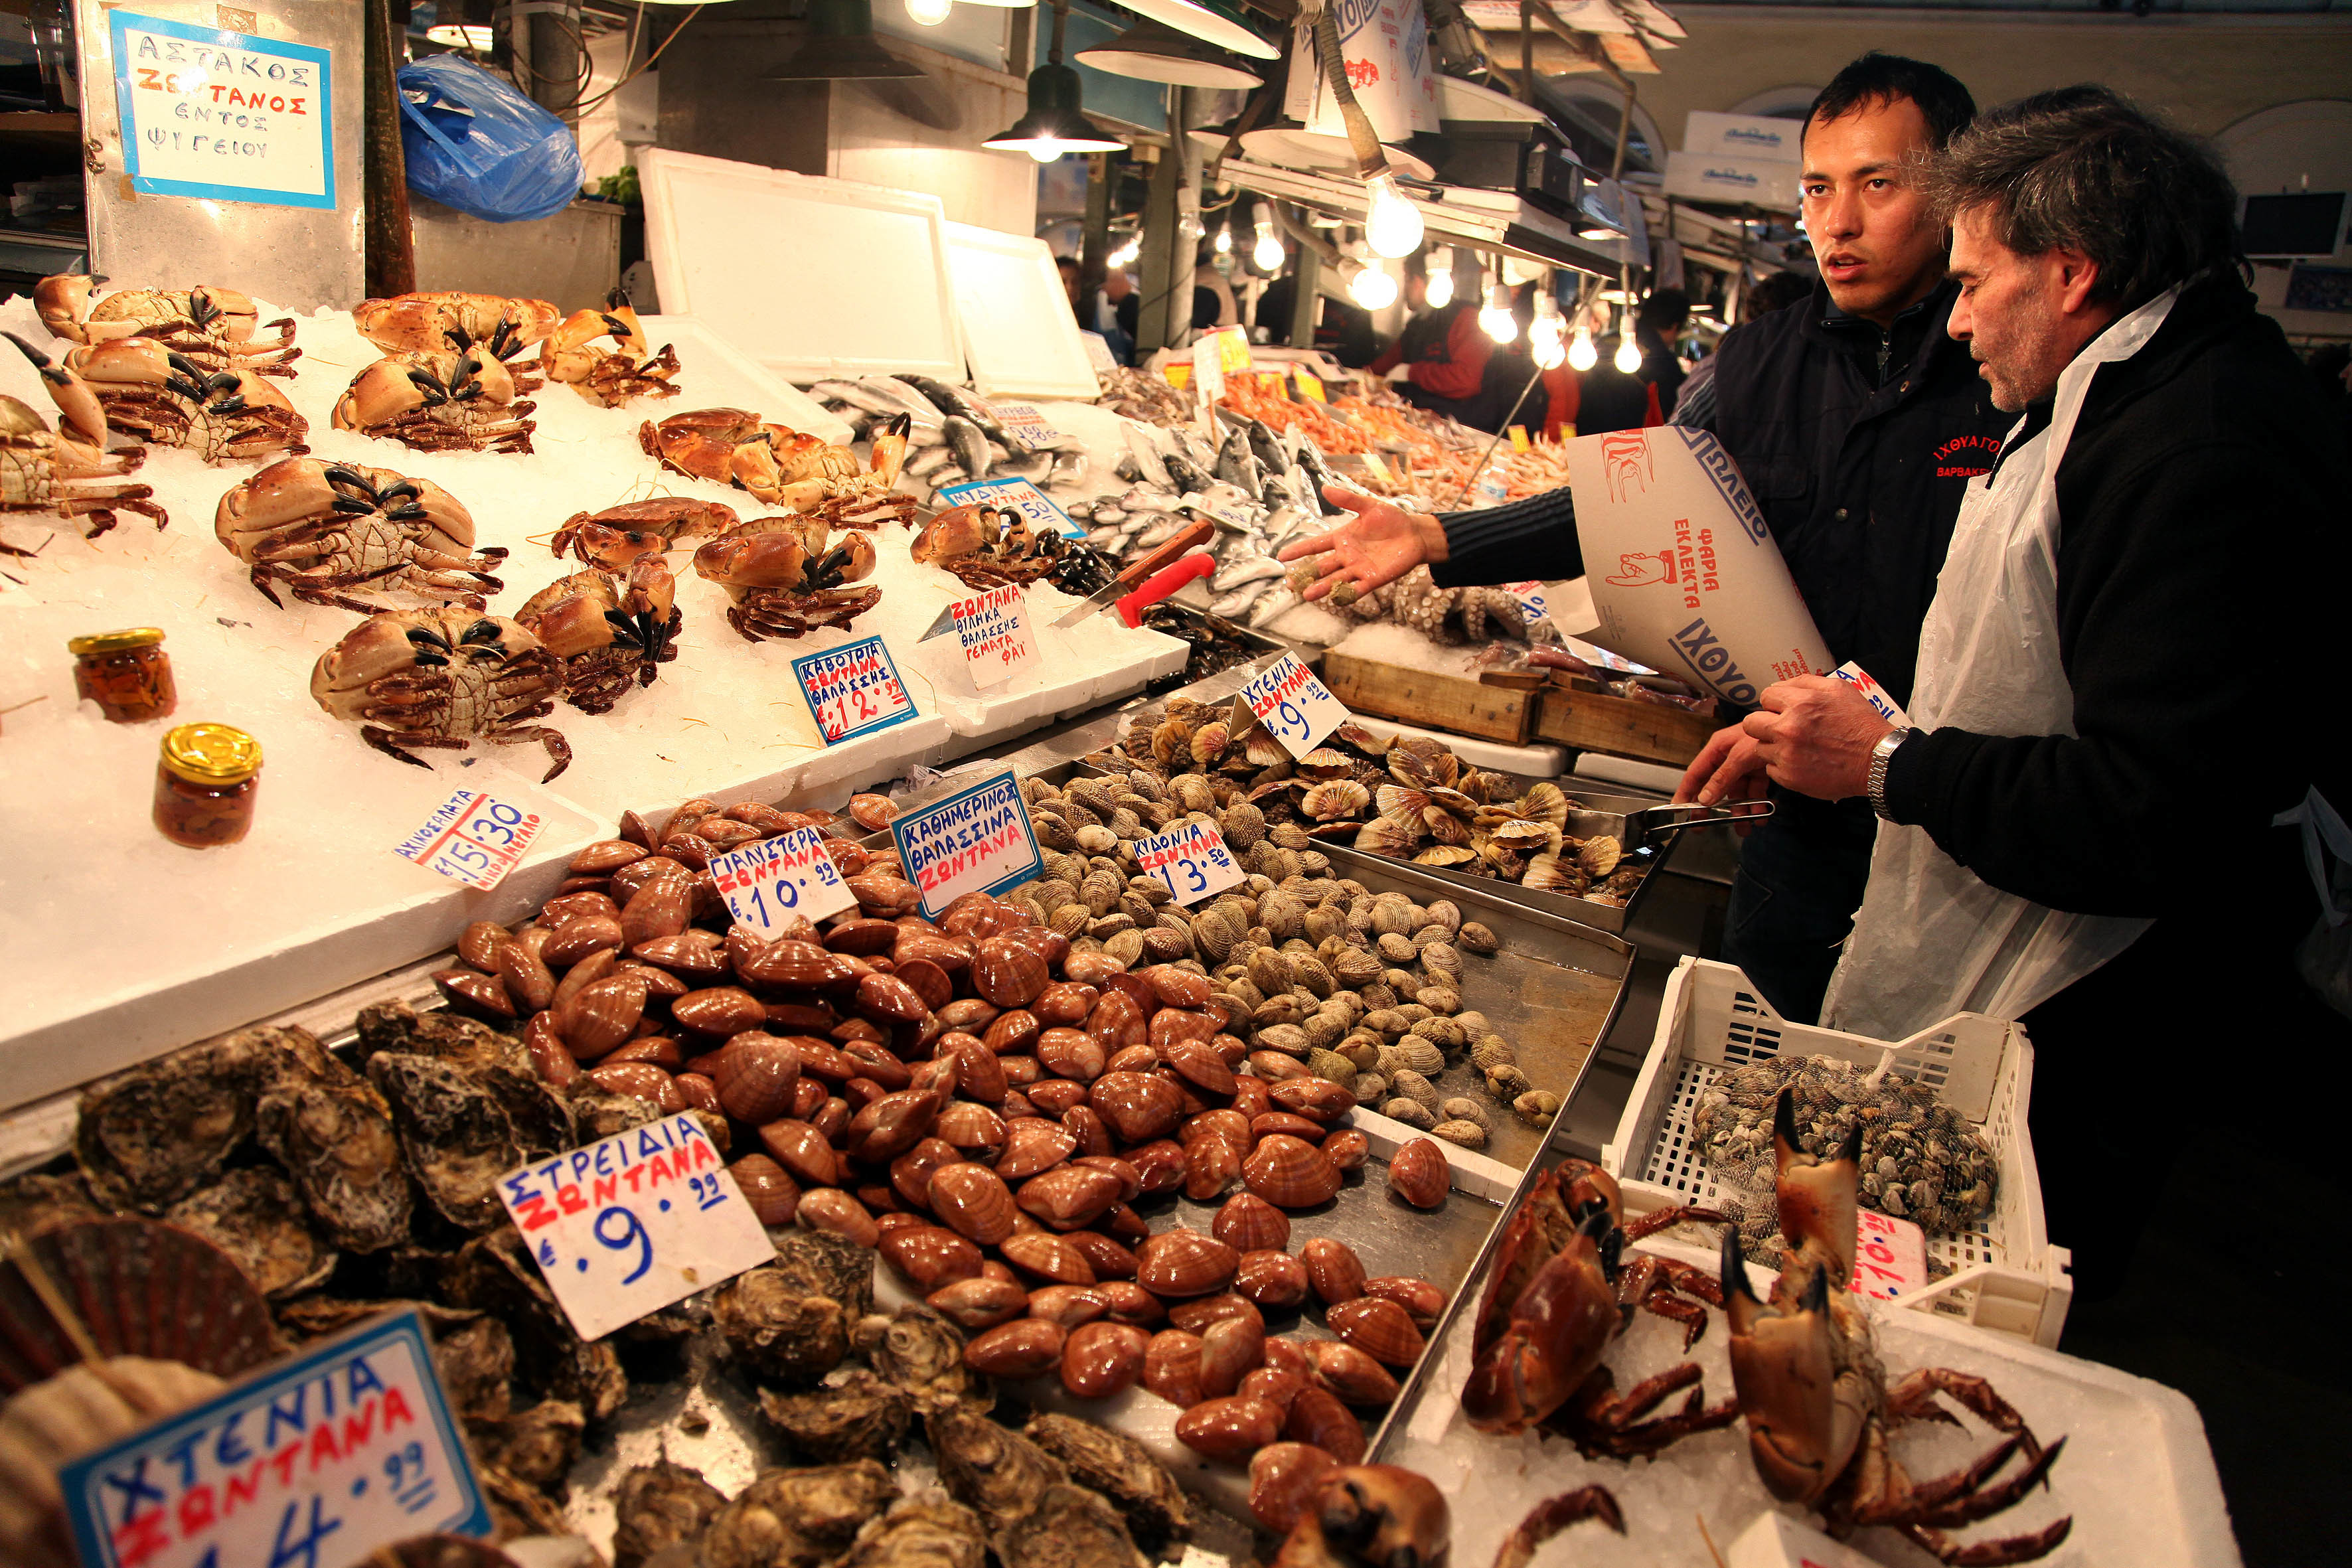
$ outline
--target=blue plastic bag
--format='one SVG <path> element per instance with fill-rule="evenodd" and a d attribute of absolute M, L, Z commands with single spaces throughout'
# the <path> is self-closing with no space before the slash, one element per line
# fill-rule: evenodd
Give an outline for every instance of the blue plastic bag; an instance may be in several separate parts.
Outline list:
<path fill-rule="evenodd" d="M 584 170 L 574 136 L 564 123 L 506 82 L 453 53 L 418 58 L 397 71 L 408 185 L 422 195 L 478 217 L 501 222 L 545 218 L 562 209 L 581 191 Z"/>

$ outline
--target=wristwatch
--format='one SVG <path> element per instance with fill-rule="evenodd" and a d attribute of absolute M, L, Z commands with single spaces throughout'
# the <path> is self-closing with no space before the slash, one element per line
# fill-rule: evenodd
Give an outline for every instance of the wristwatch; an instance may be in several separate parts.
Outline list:
<path fill-rule="evenodd" d="M 1893 755 L 1898 746 L 1916 732 L 1915 727 L 1898 726 L 1892 729 L 1875 743 L 1871 752 L 1866 777 L 1866 795 L 1874 812 L 1884 820 L 1893 822 L 1885 796 L 1886 773 Z"/>

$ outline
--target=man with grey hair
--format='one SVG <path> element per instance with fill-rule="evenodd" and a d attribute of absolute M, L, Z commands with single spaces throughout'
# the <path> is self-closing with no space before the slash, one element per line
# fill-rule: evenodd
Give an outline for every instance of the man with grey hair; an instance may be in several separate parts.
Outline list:
<path fill-rule="evenodd" d="M 1999 408 L 2020 415 L 1989 475 L 1970 484 L 1924 627 L 1908 724 L 1890 724 L 1843 682 L 1812 676 L 1769 688 L 1747 725 L 1775 783 L 1826 800 L 1864 795 L 1882 819 L 1866 893 L 1825 1004 L 1825 1023 L 1897 1039 L 1964 1008 L 2024 1020 L 2037 1051 L 2030 1109 L 2052 1241 L 2074 1247 L 2077 1294 L 2094 1298 L 2116 1287 L 2142 1213 L 2120 1190 L 2153 1191 L 2179 1138 L 2174 1102 L 2202 1057 L 2244 1031 L 2248 1015 L 2296 994 L 2289 953 L 2315 911 L 2290 834 L 2271 825 L 2342 765 L 2336 731 L 2309 678 L 2339 663 L 2332 645 L 2352 476 L 2300 364 L 2243 284 L 2231 184 L 2210 152 L 2104 88 L 2077 86 L 1988 112 L 1927 165 L 1925 187 L 1953 226 L 1951 336 L 1968 342 Z"/>

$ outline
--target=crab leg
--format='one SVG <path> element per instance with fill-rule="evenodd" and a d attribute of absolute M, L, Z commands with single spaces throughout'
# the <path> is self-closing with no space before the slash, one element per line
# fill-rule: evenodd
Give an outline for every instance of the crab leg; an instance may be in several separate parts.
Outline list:
<path fill-rule="evenodd" d="M 2071 1532 L 2072 1518 L 2068 1515 L 2040 1531 L 1960 1546 L 1937 1530 L 1918 1524 L 1899 1527 L 1904 1535 L 1953 1568 L 1994 1568 L 2040 1559 L 2063 1542 Z"/>
<path fill-rule="evenodd" d="M 2021 1449 L 2030 1460 L 2041 1458 L 2042 1447 L 2017 1411 L 1985 1379 L 1948 1368 L 1932 1367 L 1914 1371 L 1888 1391 L 1887 1415 L 1891 1422 L 1909 1420 L 1938 1420 L 1956 1425 L 1957 1421 L 1934 1402 L 1934 1394 L 1943 1392 L 1999 1431 L 2021 1436 Z"/>
<path fill-rule="evenodd" d="M 1549 1498 L 1535 1506 L 1507 1537 L 1496 1555 L 1494 1568 L 1525 1568 L 1541 1545 L 1568 1527 L 1587 1520 L 1597 1521 L 1621 1535 L 1625 1533 L 1622 1514 L 1612 1494 L 1603 1486 L 1591 1485 Z"/>

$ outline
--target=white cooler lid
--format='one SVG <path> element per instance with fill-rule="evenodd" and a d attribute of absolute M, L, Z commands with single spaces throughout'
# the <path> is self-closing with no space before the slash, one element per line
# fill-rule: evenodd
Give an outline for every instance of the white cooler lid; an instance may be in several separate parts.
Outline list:
<path fill-rule="evenodd" d="M 944 224 L 949 265 L 962 335 L 962 344 L 976 388 L 984 395 L 1009 394 L 1092 400 L 1101 392 L 1051 250 L 1044 240 L 954 222 Z"/>
<path fill-rule="evenodd" d="M 673 344 L 679 357 L 679 397 L 666 401 L 671 412 L 688 408 L 740 407 L 760 414 L 765 419 L 841 446 L 853 439 L 850 426 L 807 395 L 737 348 L 699 317 L 660 313 L 641 319 L 651 345 Z M 646 404 L 647 418 L 659 422 L 663 405 Z"/>

